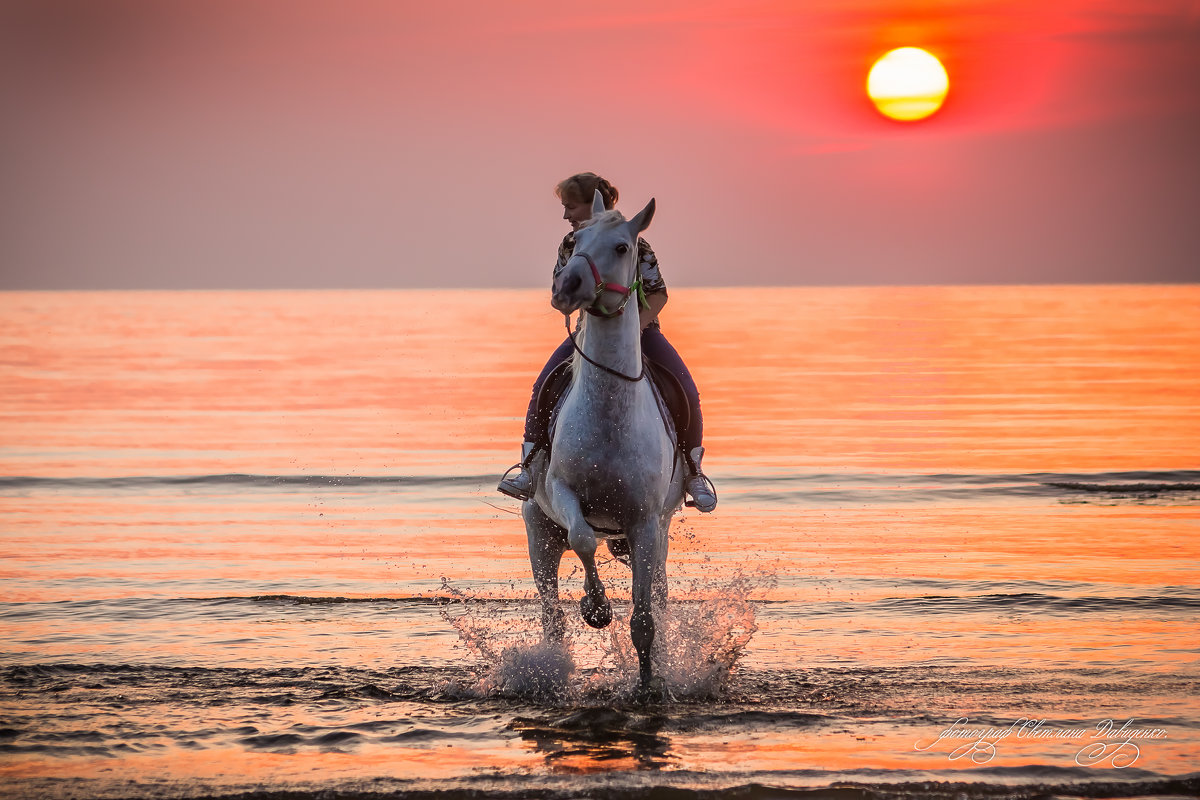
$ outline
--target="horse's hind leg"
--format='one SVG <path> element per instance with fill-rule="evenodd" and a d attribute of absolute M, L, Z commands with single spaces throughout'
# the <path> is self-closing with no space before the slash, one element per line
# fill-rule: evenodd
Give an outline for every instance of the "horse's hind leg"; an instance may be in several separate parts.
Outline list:
<path fill-rule="evenodd" d="M 523 504 L 522 515 L 526 524 L 529 554 L 534 581 L 540 597 L 544 637 L 549 641 L 562 642 L 565 632 L 565 619 L 559 603 L 558 571 L 562 556 L 567 548 L 566 531 L 548 518 L 535 501 L 528 501 Z"/>

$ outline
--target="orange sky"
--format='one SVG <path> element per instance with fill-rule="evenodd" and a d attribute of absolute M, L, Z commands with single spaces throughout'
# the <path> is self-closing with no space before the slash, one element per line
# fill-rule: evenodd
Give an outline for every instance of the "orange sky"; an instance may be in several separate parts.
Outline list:
<path fill-rule="evenodd" d="M 1200 279 L 1200 3 L 1193 0 L 924 2 L 856 0 L 789 2 L 385 2 L 235 2 L 231 0 L 16 0 L 0 10 L 0 153 L 0 288 L 545 286 L 564 223 L 551 187 L 571 172 L 592 169 L 612 178 L 633 210 L 656 195 L 659 211 L 650 233 L 669 285 L 1185 281 Z M 952 80 L 943 111 L 925 122 L 901 124 L 879 118 L 862 91 L 872 59 L 902 44 L 924 46 L 943 59 Z"/>

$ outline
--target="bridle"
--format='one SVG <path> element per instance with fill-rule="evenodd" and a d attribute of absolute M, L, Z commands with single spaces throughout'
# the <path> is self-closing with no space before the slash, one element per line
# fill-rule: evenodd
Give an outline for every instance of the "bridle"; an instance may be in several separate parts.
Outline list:
<path fill-rule="evenodd" d="M 629 287 L 613 282 L 605 282 L 602 277 L 592 257 L 588 253 L 581 251 L 576 251 L 573 255 L 584 258 L 588 265 L 595 281 L 595 291 L 592 303 L 586 309 L 587 313 L 608 319 L 622 314 L 631 297 L 637 295 L 639 307 L 649 308 L 640 277 L 636 278 Z M 604 291 L 613 291 L 622 295 L 621 300 L 614 310 L 609 310 L 605 304 L 600 301 Z"/>
<path fill-rule="evenodd" d="M 630 299 L 636 295 L 639 308 L 650 308 L 640 277 L 636 278 L 629 287 L 617 283 L 604 281 L 590 254 L 577 250 L 572 255 L 584 258 L 590 268 L 595 281 L 595 293 L 591 304 L 584 309 L 591 315 L 609 319 L 622 315 Z M 636 377 L 632 377 L 612 368 L 597 362 L 587 356 L 579 346 L 570 325 L 570 314 L 564 314 L 564 323 L 573 346 L 583 359 L 594 366 L 610 374 L 630 382 L 640 381 L 645 376 L 645 361 L 642 362 L 641 369 Z M 602 294 L 606 291 L 618 292 L 622 297 L 615 309 L 610 310 L 601 300 Z"/>

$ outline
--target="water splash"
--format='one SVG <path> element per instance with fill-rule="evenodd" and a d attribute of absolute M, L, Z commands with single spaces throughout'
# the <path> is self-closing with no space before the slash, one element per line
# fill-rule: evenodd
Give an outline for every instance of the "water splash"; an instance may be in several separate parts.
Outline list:
<path fill-rule="evenodd" d="M 614 623 L 600 632 L 583 624 L 575 601 L 563 600 L 567 634 L 561 644 L 542 640 L 539 605 L 536 600 L 504 601 L 476 597 L 443 582 L 448 601 L 441 609 L 443 617 L 459 633 L 461 646 L 476 658 L 479 670 L 473 685 L 455 687 L 470 698 L 511 697 L 558 705 L 589 703 L 621 704 L 630 700 L 636 687 L 639 661 L 628 630 L 632 607 L 628 600 L 614 601 Z M 655 671 L 664 681 L 668 702 L 684 702 L 720 699 L 735 675 L 739 661 L 757 630 L 755 595 L 772 583 L 774 577 L 737 572 L 721 581 L 706 579 L 672 587 L 672 598 L 667 607 L 656 612 L 658 634 L 653 658 Z"/>
<path fill-rule="evenodd" d="M 550 701 L 565 700 L 571 696 L 571 680 L 576 668 L 571 652 L 565 643 L 541 641 L 536 643 L 507 647 L 501 654 L 500 662 L 486 677 L 481 686 L 487 696 L 497 695 Z"/>

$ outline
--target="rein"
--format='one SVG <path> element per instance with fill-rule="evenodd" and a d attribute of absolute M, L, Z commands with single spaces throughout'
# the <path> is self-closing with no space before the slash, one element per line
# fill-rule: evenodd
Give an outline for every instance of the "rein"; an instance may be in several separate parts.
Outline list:
<path fill-rule="evenodd" d="M 643 358 L 640 372 L 636 377 L 632 377 L 596 361 L 591 358 L 581 349 L 577 343 L 575 333 L 571 330 L 570 323 L 570 314 L 564 315 L 564 323 L 570 339 L 575 350 L 586 361 L 590 364 L 606 372 L 629 382 L 635 383 L 641 380 L 645 374 L 645 359 Z"/>
<path fill-rule="evenodd" d="M 595 292 L 592 304 L 585 309 L 588 313 L 602 318 L 609 319 L 622 315 L 631 297 L 636 295 L 639 307 L 648 309 L 649 305 L 640 276 L 628 287 L 617 283 L 604 281 L 590 254 L 577 250 L 573 255 L 583 257 L 590 268 L 595 281 Z M 639 382 L 645 376 L 645 359 L 642 360 L 641 370 L 636 377 L 632 377 L 596 361 L 589 357 L 578 345 L 575 334 L 570 328 L 570 314 L 565 314 L 564 323 L 575 351 L 579 353 L 585 361 L 609 374 L 630 382 Z M 614 310 L 610 310 L 600 301 L 604 291 L 612 291 L 622 294 L 622 299 Z"/>

